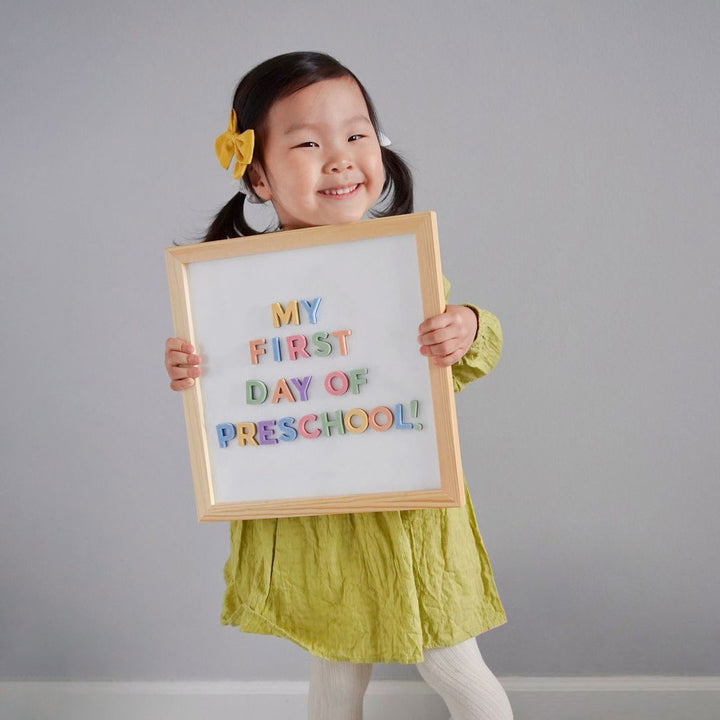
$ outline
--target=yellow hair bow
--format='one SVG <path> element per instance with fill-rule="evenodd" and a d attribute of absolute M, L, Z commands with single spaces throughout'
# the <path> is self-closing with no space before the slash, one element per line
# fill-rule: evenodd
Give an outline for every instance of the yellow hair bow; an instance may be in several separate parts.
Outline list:
<path fill-rule="evenodd" d="M 231 112 L 227 130 L 215 140 L 215 152 L 222 167 L 227 169 L 235 155 L 236 161 L 233 171 L 233 178 L 238 179 L 242 177 L 248 164 L 251 162 L 254 148 L 254 132 L 251 128 L 246 130 L 241 134 L 237 132 L 237 117 L 234 107 Z"/>

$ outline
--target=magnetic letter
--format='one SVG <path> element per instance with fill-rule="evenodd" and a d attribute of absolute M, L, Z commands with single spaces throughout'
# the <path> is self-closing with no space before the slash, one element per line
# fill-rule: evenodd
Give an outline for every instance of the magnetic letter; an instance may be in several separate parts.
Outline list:
<path fill-rule="evenodd" d="M 262 338 L 249 341 L 250 355 L 252 364 L 258 364 L 258 356 L 266 353 L 265 347 L 261 347 L 265 342 L 265 338 Z"/>
<path fill-rule="evenodd" d="M 299 378 L 291 378 L 291 381 L 300 393 L 300 401 L 308 401 L 307 391 L 312 378 L 312 376 L 307 376 L 301 379 Z"/>
<path fill-rule="evenodd" d="M 297 438 L 297 432 L 293 426 L 295 419 L 291 417 L 284 417 L 279 420 L 277 424 L 278 428 L 282 431 L 279 437 L 280 440 L 285 441 L 291 441 Z"/>
<path fill-rule="evenodd" d="M 285 399 L 291 402 L 295 402 L 295 398 L 286 381 L 284 378 L 280 378 L 277 383 L 271 402 L 276 404 L 281 399 Z"/>
<path fill-rule="evenodd" d="M 317 428 L 311 431 L 307 431 L 306 425 L 309 420 L 317 420 L 317 416 L 314 414 L 309 414 L 301 417 L 298 423 L 299 433 L 305 438 L 311 439 L 320 436 L 320 430 Z"/>
<path fill-rule="evenodd" d="M 286 310 L 279 302 L 272 303 L 271 308 L 274 328 L 280 327 L 281 324 L 290 324 L 291 320 L 296 325 L 300 325 L 297 300 L 292 300 L 287 306 Z"/>
<path fill-rule="evenodd" d="M 275 444 L 279 441 L 272 436 L 273 429 L 276 423 L 275 419 L 274 420 L 261 421 L 257 423 L 257 430 L 259 441 L 259 443 L 263 445 Z"/>
<path fill-rule="evenodd" d="M 330 355 L 332 351 L 332 345 L 327 340 L 329 333 L 325 331 L 321 331 L 312 335 L 312 341 L 317 347 L 315 354 L 321 357 L 326 357 Z"/>
<path fill-rule="evenodd" d="M 223 423 L 216 426 L 220 447 L 223 448 L 227 447 L 229 441 L 236 437 L 236 431 L 235 426 L 229 423 Z"/>
<path fill-rule="evenodd" d="M 345 413 L 344 419 L 344 423 L 347 430 L 353 433 L 362 433 L 368 428 L 368 415 L 362 408 L 354 408 Z M 352 423 L 352 418 L 356 416 L 361 417 L 361 425 L 355 427 Z"/>
<path fill-rule="evenodd" d="M 413 423 L 409 423 L 403 422 L 403 408 L 402 404 L 395 404 L 395 427 L 399 429 L 413 429 L 414 426 Z"/>
<path fill-rule="evenodd" d="M 343 415 L 342 410 L 339 410 L 334 413 L 335 417 L 331 420 L 329 419 L 329 415 L 326 411 L 320 415 L 320 420 L 322 427 L 322 431 L 324 435 L 329 437 L 331 434 L 330 429 L 335 427 L 340 434 L 345 434 L 345 428 L 343 422 Z"/>
<path fill-rule="evenodd" d="M 347 355 L 348 353 L 347 345 L 346 340 L 346 336 L 352 335 L 352 331 L 348 329 L 343 330 L 339 330 L 331 332 L 332 335 L 338 338 L 341 355 Z"/>
<path fill-rule="evenodd" d="M 341 371 L 333 371 L 326 376 L 324 385 L 328 393 L 336 396 L 345 394 L 349 385 L 348 377 Z M 340 388 L 336 389 L 333 385 L 333 378 L 340 378 Z"/>
<path fill-rule="evenodd" d="M 368 370 L 366 367 L 365 369 L 361 369 L 351 370 L 349 374 L 350 378 L 350 383 L 352 390 L 352 394 L 359 394 L 359 386 L 362 384 L 367 384 L 367 379 L 364 377 L 360 377 L 367 374 Z"/>
<path fill-rule="evenodd" d="M 266 400 L 268 391 L 266 386 L 262 381 L 252 380 L 248 380 L 246 383 L 246 404 L 261 404 Z M 255 398 L 255 389 L 257 389 L 259 396 Z"/>
<path fill-rule="evenodd" d="M 291 335 L 286 338 L 288 349 L 288 360 L 296 360 L 299 353 L 302 357 L 309 358 L 310 356 L 306 349 L 307 339 L 302 335 Z M 296 346 L 296 342 L 299 344 Z"/>
<path fill-rule="evenodd" d="M 369 424 L 375 431 L 387 431 L 393 424 L 394 419 L 392 413 L 389 408 L 383 406 L 379 406 L 370 411 L 369 416 Z M 387 422 L 381 426 L 377 421 L 377 414 L 384 413 L 387 417 Z"/>
<path fill-rule="evenodd" d="M 311 324 L 317 324 L 317 310 L 321 300 L 320 296 L 309 302 L 305 300 L 300 300 L 300 304 L 304 307 L 307 312 Z"/>
<path fill-rule="evenodd" d="M 255 438 L 256 428 L 255 424 L 251 422 L 236 424 L 238 445 L 243 446 L 247 444 L 249 445 L 258 446 L 258 442 Z"/>

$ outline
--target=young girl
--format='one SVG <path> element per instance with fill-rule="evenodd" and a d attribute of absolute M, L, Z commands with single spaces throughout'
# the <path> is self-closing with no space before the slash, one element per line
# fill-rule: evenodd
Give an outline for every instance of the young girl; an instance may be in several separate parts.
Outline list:
<path fill-rule="evenodd" d="M 442 695 L 455 720 L 507 720 L 513 716 L 505 691 L 482 659 L 474 636 L 507 622 L 465 483 L 465 507 L 342 514 L 235 521 L 230 523 L 231 550 L 223 572 L 227 586 L 220 621 L 247 632 L 271 634 L 288 639 L 311 652 L 309 720 L 359 720 L 373 662 L 416 663 L 421 676 Z M 216 139 L 216 154 L 225 169 L 235 159 L 233 173 L 242 189 L 222 208 L 208 230 L 204 241 L 258 234 L 244 219 L 244 202 L 271 202 L 279 221 L 274 231 L 360 221 L 367 214 L 377 217 L 413 212 L 411 172 L 381 131 L 373 103 L 355 75 L 327 54 L 295 51 L 269 59 L 250 71 L 240 82 L 235 93 L 228 130 Z M 451 365 L 455 392 L 492 370 L 502 351 L 502 333 L 496 316 L 469 304 L 447 306 L 445 312 L 422 322 L 418 328 L 419 351 L 438 365 Z M 200 376 L 200 359 L 192 346 L 180 337 L 166 342 L 165 362 L 173 390 L 187 389 Z"/>

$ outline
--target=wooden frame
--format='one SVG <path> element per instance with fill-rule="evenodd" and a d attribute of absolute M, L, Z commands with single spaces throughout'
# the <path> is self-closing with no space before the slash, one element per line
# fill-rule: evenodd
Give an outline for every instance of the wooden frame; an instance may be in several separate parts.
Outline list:
<path fill-rule="evenodd" d="M 182 392 L 198 518 L 200 522 L 273 517 L 462 506 L 465 502 L 464 485 L 458 436 L 451 368 L 437 366 L 419 354 L 416 338 L 416 326 L 424 319 L 443 312 L 445 307 L 436 218 L 435 212 L 424 212 L 341 225 L 315 227 L 169 248 L 165 251 L 175 335 L 191 342 L 203 359 L 203 374 L 191 388 Z M 323 246 L 326 256 L 331 245 L 338 257 L 354 260 L 351 274 L 345 274 L 346 281 L 354 277 L 368 251 L 375 247 L 369 241 L 383 239 L 377 246 L 393 252 L 407 252 L 414 237 L 412 253 L 417 262 L 414 270 L 403 265 L 402 272 L 413 278 L 419 291 L 417 308 L 422 317 L 411 315 L 402 327 L 409 326 L 409 335 L 403 341 L 403 347 L 411 345 L 428 385 L 433 409 L 425 408 L 422 419 L 434 428 L 434 443 L 430 432 L 420 433 L 396 432 L 395 427 L 411 427 L 413 423 L 392 425 L 392 433 L 361 431 L 348 418 L 349 410 L 336 416 L 352 424 L 350 437 L 343 437 L 331 442 L 332 430 L 324 423 L 323 428 L 328 434 L 311 443 L 299 438 L 294 442 L 276 443 L 275 448 L 251 447 L 245 444 L 223 455 L 228 445 L 222 446 L 224 434 L 232 433 L 230 425 L 238 432 L 259 432 L 253 437 L 271 441 L 266 423 L 262 435 L 256 422 L 250 430 L 248 423 L 217 423 L 217 418 L 207 420 L 206 413 L 210 416 L 209 391 L 213 369 L 230 363 L 204 357 L 203 337 L 196 336 L 197 317 L 213 318 L 206 308 L 213 292 L 221 293 L 224 282 L 228 291 L 236 292 L 258 272 L 244 272 L 242 262 L 249 270 L 252 256 L 257 256 L 253 262 L 272 262 L 274 267 L 308 256 L 308 249 Z M 244 472 L 244 463 L 269 462 L 274 453 L 283 452 L 290 463 L 288 471 L 308 479 L 321 463 L 308 461 L 309 446 L 316 444 L 323 459 L 331 449 L 339 484 L 346 478 L 355 483 L 364 481 L 357 457 L 343 466 L 342 454 L 354 445 L 363 436 L 393 436 L 392 441 L 383 439 L 382 452 L 388 453 L 387 459 L 404 454 L 393 449 L 402 437 L 415 448 L 421 435 L 424 450 L 437 458 L 439 477 L 434 480 L 437 488 L 400 491 L 349 492 L 307 496 L 257 497 L 257 486 L 280 476 L 276 470 L 268 477 L 261 465 Z M 410 449 L 399 461 L 402 472 L 388 472 L 388 482 L 400 482 L 400 475 L 418 477 L 429 462 L 420 460 L 416 471 L 412 466 L 413 458 L 420 457 Z M 256 495 L 253 499 L 223 501 L 214 471 L 219 475 L 221 465 L 227 476 L 224 487 L 252 489 Z M 373 444 L 382 442 L 368 438 L 361 465 L 371 467 L 371 460 L 376 457 Z M 235 280 L 231 282 L 215 280 L 213 275 L 201 275 L 206 272 L 222 272 Z M 252 279 L 264 287 L 275 279 L 275 272 L 269 272 L 261 280 Z M 399 296 L 394 301 L 392 311 L 412 303 Z M 396 377 L 405 377 L 407 364 L 393 369 Z M 323 276 L 317 283 L 330 282 L 332 271 L 322 270 Z M 238 470 L 225 470 L 226 459 L 231 457 Z M 387 421 L 387 416 L 380 412 L 374 415 L 376 424 Z M 216 423 L 217 439 L 209 431 L 206 421 Z M 368 265 L 364 266 L 371 275 L 377 272 L 378 264 Z M 294 458 L 289 447 L 306 448 Z M 408 410 L 397 405 L 396 421 Z M 239 489 L 223 490 L 224 495 L 242 494 Z M 208 337 L 214 320 L 204 320 Z M 387 274 L 389 262 L 383 262 L 381 271 Z M 220 298 L 217 306 L 227 308 L 228 303 Z M 336 295 L 345 283 L 336 281 Z M 278 290 L 278 300 L 289 302 Z M 362 427 L 364 421 L 361 413 L 356 415 Z M 352 312 L 362 312 L 359 302 Z M 241 305 L 234 300 L 229 303 L 233 308 Z M 373 482 L 378 477 L 376 468 L 372 473 Z M 252 393 L 247 389 L 248 408 Z M 224 327 L 223 332 L 233 333 L 233 329 Z M 231 261 L 234 275 L 227 275 L 230 268 Z M 248 331 L 247 340 L 252 340 L 252 331 Z M 414 428 L 422 430 L 422 424 L 417 423 Z M 262 347 L 253 339 L 255 349 Z M 203 398 L 206 384 L 209 394 Z M 275 415 L 281 415 L 278 403 Z M 307 431 L 309 425 L 307 419 L 303 428 Z M 392 467 L 392 460 L 382 467 Z M 208 261 L 224 261 L 210 265 Z M 324 421 L 330 415 L 323 413 Z M 340 427 L 343 435 L 349 434 Z M 337 392 L 331 381 L 330 387 Z"/>

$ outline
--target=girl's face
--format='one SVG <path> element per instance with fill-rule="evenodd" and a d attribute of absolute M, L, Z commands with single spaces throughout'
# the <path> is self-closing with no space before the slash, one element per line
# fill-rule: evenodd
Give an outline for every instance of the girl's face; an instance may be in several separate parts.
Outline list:
<path fill-rule="evenodd" d="M 261 198 L 272 202 L 284 230 L 329 224 L 358 222 L 379 198 L 384 182 L 384 174 L 379 143 L 363 95 L 353 78 L 345 77 L 320 81 L 274 103 L 268 113 L 263 168 L 257 162 L 247 167 L 254 190 Z"/>

